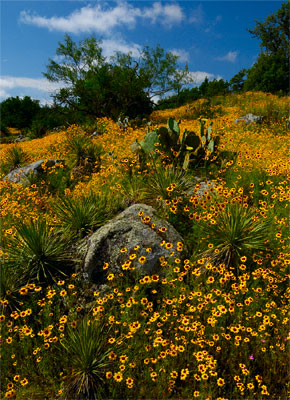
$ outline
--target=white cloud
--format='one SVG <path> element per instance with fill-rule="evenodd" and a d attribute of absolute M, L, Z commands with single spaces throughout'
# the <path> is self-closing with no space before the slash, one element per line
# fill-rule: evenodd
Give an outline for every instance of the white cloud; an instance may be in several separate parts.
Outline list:
<path fill-rule="evenodd" d="M 178 4 L 168 4 L 162 5 L 161 2 L 153 3 L 153 7 L 141 9 L 125 2 L 118 2 L 115 7 L 105 8 L 105 4 L 98 4 L 93 7 L 89 5 L 76 10 L 67 16 L 63 17 L 54 16 L 49 18 L 37 15 L 23 10 L 20 14 L 20 22 L 48 29 L 50 31 L 60 31 L 70 33 L 96 32 L 100 34 L 109 34 L 114 28 L 124 26 L 128 28 L 133 28 L 136 24 L 138 19 L 148 20 L 152 23 L 156 23 L 160 22 L 164 25 L 171 26 L 176 23 L 180 23 L 184 17 L 182 10 Z"/>
<path fill-rule="evenodd" d="M 223 61 L 228 61 L 234 63 L 236 60 L 239 53 L 238 51 L 229 51 L 225 56 L 221 57 L 217 57 L 216 60 Z"/>
<path fill-rule="evenodd" d="M 8 93 L 6 90 L 5 90 L 1 88 L 0 89 L 0 98 L 3 99 L 9 97 L 10 97 L 9 91 Z"/>
<path fill-rule="evenodd" d="M 57 83 L 51 82 L 44 78 L 32 78 L 20 77 L 4 76 L 0 78 L 0 98 L 6 98 L 10 96 L 10 93 L 6 90 L 12 90 L 16 88 L 34 89 L 45 92 L 51 92 L 58 89 L 64 86 Z"/>
<path fill-rule="evenodd" d="M 185 51 L 187 50 L 181 49 L 173 49 L 169 51 L 180 58 L 178 60 L 181 62 L 188 62 L 190 57 L 189 52 Z"/>
<path fill-rule="evenodd" d="M 206 77 L 210 80 L 215 78 L 214 74 L 200 71 L 190 71 L 190 74 L 193 80 L 194 80 L 194 84 L 198 85 L 202 83 L 205 79 Z"/>
<path fill-rule="evenodd" d="M 204 13 L 201 4 L 198 7 L 193 10 L 192 10 L 191 14 L 189 18 L 189 22 L 192 23 L 199 25 L 203 23 L 204 21 Z"/>
<path fill-rule="evenodd" d="M 138 57 L 140 53 L 141 49 L 141 46 L 137 44 L 133 43 L 127 43 L 122 39 L 117 39 L 111 38 L 113 39 L 107 39 L 103 40 L 101 46 L 103 51 L 102 54 L 106 57 L 108 57 L 113 56 L 116 51 L 128 54 L 126 53 L 132 52 L 132 56 L 134 57 Z"/>

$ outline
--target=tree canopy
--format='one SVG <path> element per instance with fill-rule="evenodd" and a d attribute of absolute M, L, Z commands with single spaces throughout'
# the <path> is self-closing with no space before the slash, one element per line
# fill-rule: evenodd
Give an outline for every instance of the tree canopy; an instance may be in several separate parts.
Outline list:
<path fill-rule="evenodd" d="M 3 126 L 16 128 L 21 129 L 28 127 L 31 123 L 36 114 L 40 111 L 40 106 L 38 100 L 33 100 L 28 96 L 23 97 L 25 98 L 21 98 L 17 97 L 10 97 L 0 103 L 1 119 L 1 123 Z"/>
<path fill-rule="evenodd" d="M 60 43 L 56 51 L 59 61 L 49 59 L 47 70 L 44 75 L 48 80 L 62 83 L 63 86 L 54 97 L 57 104 L 67 105 L 92 117 L 107 116 L 117 118 L 119 114 L 123 113 L 131 117 L 150 113 L 153 104 L 152 99 L 156 96 L 160 96 L 172 90 L 179 91 L 182 86 L 190 81 L 190 75 L 186 64 L 184 70 L 178 69 L 178 57 L 169 52 L 165 52 L 158 44 L 155 49 L 145 46 L 141 52 L 138 59 L 133 58 L 132 53 L 124 54 L 116 52 L 109 62 L 102 54 L 101 42 L 92 37 L 87 38 L 76 44 L 69 35 L 65 35 L 64 43 Z"/>
<path fill-rule="evenodd" d="M 286 57 L 289 56 L 289 37 L 290 33 L 289 28 L 290 10 L 290 6 L 289 2 L 287 3 L 283 3 L 280 9 L 275 13 L 269 15 L 264 22 L 262 22 L 255 20 L 256 25 L 254 29 L 248 29 L 252 36 L 257 38 L 261 40 L 260 44 L 262 51 L 270 55 L 282 55 Z"/>
<path fill-rule="evenodd" d="M 248 71 L 248 75 L 244 85 L 245 90 L 259 90 L 274 93 L 280 91 L 287 93 L 289 92 L 289 50 L 290 44 L 289 37 L 290 3 L 283 3 L 280 9 L 275 13 L 268 16 L 264 22 L 256 21 L 256 26 L 252 29 L 248 30 L 252 35 L 260 40 L 261 52 L 255 64 Z"/>

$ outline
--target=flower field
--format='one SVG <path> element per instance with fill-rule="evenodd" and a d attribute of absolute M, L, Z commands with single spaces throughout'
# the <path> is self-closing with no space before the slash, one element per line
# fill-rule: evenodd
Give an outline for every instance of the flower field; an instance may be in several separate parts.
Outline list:
<path fill-rule="evenodd" d="M 196 112 L 202 117 L 203 104 L 201 100 L 174 110 L 154 111 L 150 117 L 151 125 L 121 127 L 106 117 L 97 121 L 102 130 L 98 136 L 90 137 L 83 127 L 73 125 L 59 133 L 48 133 L 43 138 L 14 144 L 2 144 L 0 150 L 2 176 L 0 181 L 1 205 L 1 398 L 36 399 L 196 399 L 206 400 L 267 399 L 284 400 L 290 397 L 289 374 L 289 298 L 290 234 L 289 225 L 290 173 L 288 116 L 289 98 L 253 92 L 213 99 L 205 127 L 212 121 L 212 136 L 218 145 L 214 158 L 209 154 L 196 165 L 183 170 L 158 145 L 156 154 L 142 159 L 139 152 L 131 152 L 131 144 L 136 140 L 140 143 L 147 132 L 165 126 L 168 118 L 179 120 L 180 132 L 193 131 L 200 136 L 200 122 Z M 82 272 L 83 254 L 81 249 L 86 238 L 133 203 L 143 203 L 153 206 L 162 218 L 174 226 L 184 240 L 174 244 L 163 240 L 164 227 L 155 225 L 147 215 L 140 213 L 136 217 L 160 235 L 160 245 L 170 250 L 176 244 L 177 252 L 172 251 L 167 259 L 160 260 L 160 274 L 142 275 L 138 266 L 147 264 L 146 257 L 140 255 L 138 246 L 131 248 L 127 245 L 119 249 L 125 260 L 119 275 L 113 273 L 108 262 L 102 266 L 108 284 L 105 291 L 84 281 Z M 21 185 L 3 179 L 8 172 L 41 159 L 63 160 L 39 176 L 31 176 Z M 266 116 L 261 124 L 234 123 L 236 119 L 248 113 Z M 222 152 L 233 154 L 228 158 L 220 158 Z M 207 189 L 201 193 L 202 181 L 207 183 Z"/>

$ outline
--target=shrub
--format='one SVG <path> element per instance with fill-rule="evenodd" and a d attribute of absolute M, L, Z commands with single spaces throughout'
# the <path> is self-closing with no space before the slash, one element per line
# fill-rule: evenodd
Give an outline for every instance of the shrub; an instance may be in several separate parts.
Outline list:
<path fill-rule="evenodd" d="M 254 209 L 245 208 L 243 204 L 235 203 L 228 203 L 223 210 L 218 216 L 216 220 L 212 219 L 209 224 L 204 222 L 201 226 L 203 234 L 207 236 L 208 243 L 212 244 L 213 248 L 205 252 L 202 256 L 209 257 L 212 264 L 216 265 L 223 264 L 227 267 L 236 267 L 241 256 L 247 255 L 254 251 L 263 251 L 267 248 L 265 241 L 267 238 L 267 231 L 269 227 L 269 222 L 259 220 Z"/>
<path fill-rule="evenodd" d="M 91 230 L 104 224 L 108 219 L 112 217 L 114 210 L 114 204 L 106 193 L 101 194 L 89 193 L 88 195 L 73 199 L 71 198 L 62 198 L 55 208 L 60 221 L 61 226 L 65 234 L 70 237 L 83 237 Z"/>
<path fill-rule="evenodd" d="M 19 145 L 14 145 L 8 149 L 5 155 L 4 161 L 1 165 L 1 170 L 2 168 L 3 173 L 7 173 L 22 166 L 26 162 L 28 158 L 28 154 L 25 152 L 23 150 Z"/>
<path fill-rule="evenodd" d="M 35 174 L 33 173 L 28 174 L 24 182 L 24 186 L 30 186 L 35 185 L 38 187 L 39 193 L 43 195 L 45 193 L 56 194 L 63 195 L 66 188 L 70 186 L 73 183 L 70 176 L 70 169 L 65 166 L 61 164 L 57 168 L 54 166 L 49 168 L 42 173 Z"/>
<path fill-rule="evenodd" d="M 54 281 L 56 276 L 62 275 L 66 275 L 66 271 L 70 263 L 66 244 L 58 235 L 52 233 L 46 221 L 40 219 L 36 221 L 31 220 L 29 223 L 20 223 L 17 227 L 17 235 L 11 239 L 10 245 L 7 249 L 9 263 L 20 270 L 27 280 L 36 280 L 40 282 L 49 283 Z"/>
<path fill-rule="evenodd" d="M 107 347 L 107 337 L 104 326 L 95 320 L 91 320 L 86 316 L 80 323 L 77 328 L 69 327 L 66 338 L 60 343 L 63 345 L 68 361 L 68 369 L 65 381 L 65 388 L 64 390 L 66 399 L 101 399 L 104 392 L 105 380 L 105 368 L 109 366 L 109 354 L 111 349 Z"/>
<path fill-rule="evenodd" d="M 153 169 L 151 174 L 148 180 L 148 197 L 155 200 L 159 197 L 159 200 L 164 200 L 168 199 L 177 198 L 192 187 L 194 186 L 192 179 L 188 173 L 181 169 L 175 168 L 171 166 L 165 168 L 164 165 L 153 165 Z"/>
<path fill-rule="evenodd" d="M 98 144 L 94 144 L 91 139 L 87 136 L 80 134 L 69 136 L 67 143 L 67 150 L 70 155 L 70 163 L 73 168 L 82 168 L 88 172 L 97 172 L 99 169 L 101 160 L 101 156 L 104 152 L 102 145 Z"/>

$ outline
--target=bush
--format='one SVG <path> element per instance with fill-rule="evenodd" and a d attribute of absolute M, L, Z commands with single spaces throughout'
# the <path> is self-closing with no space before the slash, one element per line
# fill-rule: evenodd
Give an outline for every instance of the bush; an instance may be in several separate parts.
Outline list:
<path fill-rule="evenodd" d="M 62 198 L 58 204 L 56 204 L 55 208 L 60 221 L 61 226 L 65 234 L 70 237 L 83 237 L 90 231 L 104 224 L 107 220 L 111 218 L 114 211 L 114 202 L 112 202 L 108 194 L 101 194 L 89 193 L 88 195 L 74 199 L 66 197 Z"/>
<path fill-rule="evenodd" d="M 18 145 L 16 144 L 14 145 L 8 149 L 1 164 L 1 168 L 2 172 L 6 174 L 13 170 L 18 168 L 24 165 L 28 159 L 28 154 Z"/>
<path fill-rule="evenodd" d="M 243 204 L 235 203 L 228 203 L 224 209 L 219 215 L 216 220 L 212 219 L 210 223 L 204 222 L 201 225 L 203 235 L 207 238 L 207 243 L 211 243 L 212 249 L 204 252 L 203 257 L 209 257 L 211 263 L 216 266 L 224 264 L 226 268 L 237 268 L 241 256 L 249 256 L 252 252 L 259 251 L 265 251 L 267 247 L 266 242 L 269 225 L 269 221 L 266 222 L 258 218 L 254 209 L 249 208 L 245 208 Z"/>
<path fill-rule="evenodd" d="M 17 232 L 16 236 L 12 238 L 6 250 L 8 254 L 8 259 L 9 263 L 14 265 L 14 268 L 18 268 L 25 277 L 27 281 L 32 280 L 44 283 L 51 283 L 60 275 L 64 276 L 68 272 L 68 268 L 71 264 L 67 251 L 67 246 L 65 242 L 60 239 L 58 235 L 52 233 L 50 228 L 45 221 L 40 219 L 36 221 L 31 220 L 29 223 L 20 223 L 17 227 Z"/>
<path fill-rule="evenodd" d="M 99 170 L 101 161 L 101 156 L 104 152 L 102 145 L 98 144 L 94 144 L 91 139 L 87 136 L 80 134 L 69 136 L 67 141 L 66 148 L 70 156 L 70 164 L 72 168 L 83 168 L 84 172 L 96 172 Z"/>
<path fill-rule="evenodd" d="M 109 366 L 110 362 L 108 355 L 112 349 L 108 347 L 107 340 L 107 334 L 103 325 L 99 322 L 85 317 L 76 328 L 69 327 L 67 336 L 61 343 L 65 351 L 65 356 L 68 362 L 67 372 L 64 385 L 64 389 L 65 399 L 100 399 L 104 396 L 105 380 L 105 368 Z"/>

